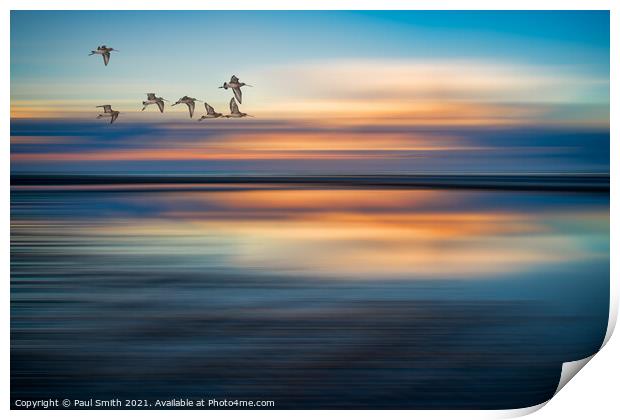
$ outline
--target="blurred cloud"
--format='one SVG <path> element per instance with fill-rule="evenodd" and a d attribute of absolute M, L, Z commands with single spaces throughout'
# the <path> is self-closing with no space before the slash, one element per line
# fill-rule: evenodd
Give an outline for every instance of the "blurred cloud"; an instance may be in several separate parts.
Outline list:
<path fill-rule="evenodd" d="M 261 173 L 366 173 L 436 171 L 486 172 L 522 171 L 565 172 L 584 171 L 605 172 L 609 170 L 609 131 L 605 128 L 533 125 L 515 126 L 454 126 L 439 123 L 429 127 L 413 122 L 389 119 L 373 121 L 358 119 L 356 123 L 343 119 L 335 122 L 317 123 L 310 119 L 248 119 L 244 121 L 215 121 L 203 123 L 181 121 L 120 123 L 110 126 L 95 120 L 37 119 L 13 119 L 11 125 L 11 159 L 13 172 L 120 171 L 190 172 Z"/>
<path fill-rule="evenodd" d="M 512 124 L 544 122 L 547 115 L 554 114 L 556 120 L 562 118 L 562 111 L 568 104 L 584 108 L 601 105 L 601 114 L 597 116 L 600 122 L 609 118 L 604 112 L 609 100 L 609 79 L 581 75 L 567 67 L 538 66 L 474 60 L 334 60 L 292 64 L 266 70 L 254 78 L 272 92 L 269 104 L 260 108 L 273 115 L 324 118 L 328 119 L 336 117 L 414 120 L 422 124 L 442 123 L 467 125 Z"/>
<path fill-rule="evenodd" d="M 558 124 L 607 126 L 609 118 L 609 79 L 580 74 L 569 66 L 540 66 L 477 60 L 331 59 L 269 66 L 257 69 L 252 76 L 253 88 L 245 88 L 247 98 L 251 98 L 250 104 L 244 103 L 241 108 L 262 118 L 285 119 L 311 119 L 320 124 L 355 125 L 364 124 L 395 124 L 484 126 L 493 125 Z M 69 98 L 63 99 L 19 99 L 19 94 L 11 101 L 11 116 L 15 118 L 70 117 L 87 118 L 94 114 L 99 102 L 112 103 L 123 113 L 122 119 L 126 121 L 156 120 L 165 121 L 186 119 L 186 109 L 168 107 L 163 115 L 150 110 L 140 113 L 140 97 L 131 100 L 125 96 L 128 89 L 112 88 L 105 100 Z M 224 102 L 218 97 L 209 100 L 219 111 L 227 111 L 227 98 Z M 197 113 L 204 111 L 199 104 Z M 58 97 L 64 98 L 59 90 Z"/>
<path fill-rule="evenodd" d="M 276 81 L 290 96 L 352 98 L 369 100 L 390 98 L 404 100 L 465 100 L 501 102 L 567 102 L 584 100 L 583 96 L 594 88 L 608 88 L 608 80 L 581 76 L 571 72 L 570 67 L 525 65 L 481 60 L 448 59 L 436 60 L 390 60 L 348 59 L 310 62 L 283 66 L 270 72 L 270 77 L 265 77 L 264 83 Z"/>

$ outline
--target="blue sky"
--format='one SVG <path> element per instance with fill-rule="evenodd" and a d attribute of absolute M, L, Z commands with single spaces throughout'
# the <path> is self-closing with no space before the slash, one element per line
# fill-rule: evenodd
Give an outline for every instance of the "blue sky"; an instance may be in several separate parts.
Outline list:
<path fill-rule="evenodd" d="M 437 11 L 306 12 L 131 11 L 13 11 L 11 15 L 11 55 L 12 97 L 16 99 L 34 98 L 27 85 L 56 84 L 73 84 L 77 89 L 66 92 L 65 98 L 90 98 L 110 78 L 120 85 L 128 84 L 166 88 L 176 86 L 212 84 L 226 79 L 233 72 L 251 77 L 254 71 L 272 66 L 306 62 L 351 59 L 479 60 L 523 65 L 560 66 L 582 77 L 609 78 L 609 14 L 604 11 L 521 11 L 517 12 Z M 102 43 L 120 50 L 112 59 L 111 67 L 104 68 L 99 57 L 85 58 L 89 51 Z"/>
<path fill-rule="evenodd" d="M 150 170 L 258 170 L 311 168 L 358 172 L 426 170 L 450 170 L 607 171 L 609 163 L 609 13 L 605 11 L 340 11 L 242 11 L 12 11 L 11 16 L 11 98 L 13 170 L 35 170 L 144 168 Z M 209 102 L 218 111 L 226 113 L 232 92 L 217 88 L 234 73 L 253 87 L 245 87 L 242 111 L 257 116 L 253 119 L 195 122 L 205 109 L 198 103 L 193 121 L 184 106 L 168 107 L 162 115 L 153 107 L 141 112 L 141 102 L 150 91 L 173 101 L 185 94 Z M 113 126 L 96 119 L 97 105 L 110 104 L 122 113 Z M 89 51 L 103 44 L 119 49 L 106 68 L 99 56 L 88 57 Z"/>

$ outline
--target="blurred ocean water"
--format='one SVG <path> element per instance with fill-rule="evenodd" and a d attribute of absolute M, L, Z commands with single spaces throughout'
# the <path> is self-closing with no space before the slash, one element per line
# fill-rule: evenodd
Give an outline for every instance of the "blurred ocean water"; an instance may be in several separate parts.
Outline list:
<path fill-rule="evenodd" d="M 226 398 L 274 400 L 277 408 L 516 408 L 540 403 L 553 395 L 563 362 L 586 357 L 598 349 L 606 331 L 609 300 L 609 194 L 597 192 L 476 190 L 292 185 L 255 183 L 246 185 L 124 186 L 85 186 L 77 188 L 14 187 L 11 200 L 11 393 L 14 398 Z"/>

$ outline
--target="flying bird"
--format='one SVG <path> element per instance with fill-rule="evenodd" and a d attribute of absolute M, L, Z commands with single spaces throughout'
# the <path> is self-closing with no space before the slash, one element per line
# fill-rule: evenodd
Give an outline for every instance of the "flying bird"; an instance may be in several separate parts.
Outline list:
<path fill-rule="evenodd" d="M 200 117 L 199 121 L 201 121 L 204 119 L 210 119 L 215 118 L 222 117 L 222 113 L 219 113 L 215 112 L 214 108 L 209 105 L 209 104 L 205 102 L 204 104 L 207 112 L 207 114 Z"/>
<path fill-rule="evenodd" d="M 103 113 L 98 115 L 96 119 L 107 118 L 111 118 L 110 123 L 111 124 L 117 119 L 120 112 L 112 110 L 111 105 L 107 104 L 109 105 L 101 105 L 96 107 L 100 107 L 104 109 Z"/>
<path fill-rule="evenodd" d="M 231 98 L 230 105 L 229 103 L 231 113 L 229 115 L 225 115 L 224 117 L 229 118 L 240 118 L 245 117 L 247 116 L 252 117 L 252 115 L 240 112 L 237 103 L 235 102 L 235 98 Z"/>
<path fill-rule="evenodd" d="M 89 56 L 93 55 L 98 54 L 102 55 L 105 67 L 106 66 L 107 66 L 109 62 L 111 54 L 110 54 L 112 51 L 119 52 L 113 48 L 102 45 L 103 46 L 98 46 L 96 50 L 92 50 Z"/>
<path fill-rule="evenodd" d="M 147 100 L 142 102 L 143 106 L 142 111 L 144 111 L 148 105 L 154 104 L 158 104 L 157 105 L 161 113 L 165 112 L 164 111 L 164 103 L 165 99 L 161 97 L 156 97 L 156 93 L 147 93 Z"/>
<path fill-rule="evenodd" d="M 246 86 L 253 87 L 250 85 L 245 84 L 247 83 L 240 82 L 238 78 L 234 75 L 233 75 L 228 83 L 224 82 L 222 86 L 218 87 L 226 89 L 231 88 L 237 101 L 238 101 L 240 105 L 242 102 L 242 94 L 241 87 Z"/>
<path fill-rule="evenodd" d="M 187 105 L 189 110 L 190 118 L 193 118 L 193 115 L 195 107 L 195 101 L 197 101 L 197 99 L 186 96 L 182 96 L 178 101 L 171 105 L 174 106 L 178 104 L 183 104 L 183 103 Z"/>

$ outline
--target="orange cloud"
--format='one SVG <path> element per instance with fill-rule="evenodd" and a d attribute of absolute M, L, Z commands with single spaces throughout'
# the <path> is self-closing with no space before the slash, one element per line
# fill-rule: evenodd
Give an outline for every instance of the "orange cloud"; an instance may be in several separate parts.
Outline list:
<path fill-rule="evenodd" d="M 442 136 L 425 137 L 420 135 L 397 133 L 383 133 L 379 136 L 374 133 L 351 133 L 330 131 L 326 132 L 300 133 L 292 132 L 259 133 L 253 132 L 232 135 L 223 133 L 217 137 L 203 140 L 199 138 L 190 142 L 176 141 L 167 142 L 165 146 L 155 146 L 148 148 L 102 150 L 82 152 L 48 153 L 13 153 L 11 158 L 16 161 L 24 160 L 81 161 L 174 160 L 255 160 L 268 159 L 272 160 L 283 159 L 366 159 L 370 157 L 390 157 L 394 152 L 407 153 L 456 150 L 482 150 L 483 148 L 468 144 L 458 137 Z"/>

